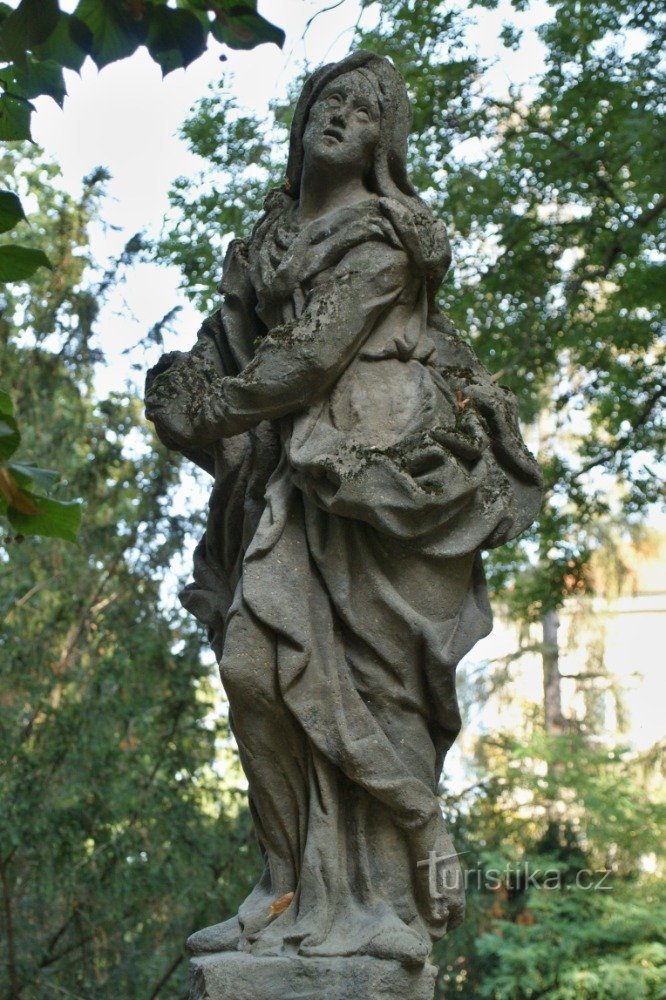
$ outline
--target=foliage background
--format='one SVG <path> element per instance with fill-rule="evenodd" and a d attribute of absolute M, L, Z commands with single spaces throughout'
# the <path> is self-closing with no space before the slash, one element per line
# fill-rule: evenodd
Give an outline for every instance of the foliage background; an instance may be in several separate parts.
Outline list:
<path fill-rule="evenodd" d="M 496 606 L 541 654 L 544 694 L 519 731 L 480 733 L 474 741 L 470 789 L 442 788 L 443 804 L 472 878 L 467 923 L 437 946 L 441 996 L 605 1000 L 662 997 L 666 991 L 666 903 L 660 890 L 663 746 L 638 754 L 588 717 L 568 717 L 562 698 L 558 610 L 610 584 L 590 569 L 609 562 L 621 541 L 637 537 L 658 498 L 663 435 L 659 403 L 662 379 L 664 187 L 662 15 L 652 0 L 552 1 L 542 32 L 546 65 L 532 85 L 499 97 L 488 89 L 486 69 L 473 50 L 469 20 L 496 6 L 491 0 L 465 5 L 382 0 L 374 28 L 357 32 L 356 42 L 389 54 L 407 78 L 415 110 L 411 167 L 416 186 L 448 221 L 457 258 L 440 303 L 489 367 L 517 393 L 525 426 L 548 473 L 550 494 L 531 536 L 497 554 L 487 565 Z M 105 214 L 106 171 L 91 173 L 77 199 L 66 193 L 43 152 L 11 139 L 0 161 L 8 191 L 33 191 L 40 208 L 9 233 L 8 243 L 46 254 L 52 269 L 33 269 L 31 281 L 0 285 L 1 371 L 22 431 L 21 454 L 61 474 L 52 499 L 85 498 L 85 514 L 77 547 L 46 539 L 16 542 L 11 528 L 0 559 L 0 762 L 0 991 L 8 997 L 173 998 L 186 996 L 185 935 L 233 911 L 257 872 L 256 853 L 203 636 L 162 598 L 164 572 L 199 526 L 196 515 L 177 515 L 180 472 L 142 423 L 140 400 L 126 391 L 99 396 L 94 373 L 104 364 L 100 309 L 134 264 L 148 256 L 179 265 L 185 289 L 203 313 L 215 305 L 214 279 L 225 240 L 251 226 L 268 185 L 279 183 L 295 82 L 267 123 L 240 108 L 227 90 L 204 99 L 183 127 L 184 138 L 205 163 L 201 176 L 176 182 L 164 236 L 157 247 L 134 238 L 111 265 L 101 268 L 90 252 L 90 225 Z M 480 686 L 464 685 L 465 700 L 512 695 L 510 672 L 497 663 Z M 609 891 L 584 892 L 575 883 L 580 869 L 607 870 Z M 522 0 L 508 9 L 502 42 L 517 47 Z M 523 866 L 560 872 L 559 888 L 544 888 L 525 878 Z M 151 352 L 168 329 L 168 313 L 138 349 Z M 486 883 L 495 869 L 505 873 L 493 890 Z"/>

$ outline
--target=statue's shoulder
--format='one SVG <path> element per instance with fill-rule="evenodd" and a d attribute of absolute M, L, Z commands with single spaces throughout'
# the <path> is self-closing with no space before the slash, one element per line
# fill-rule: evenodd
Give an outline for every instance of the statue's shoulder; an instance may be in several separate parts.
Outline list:
<path fill-rule="evenodd" d="M 293 212 L 294 200 L 280 187 L 269 191 L 264 201 L 263 206 L 264 211 L 254 226 L 248 239 L 244 242 L 246 249 L 246 253 L 251 259 L 264 242 L 267 236 L 279 222 L 289 216 Z"/>
<path fill-rule="evenodd" d="M 445 225 L 421 200 L 415 197 L 402 200 L 392 197 L 382 197 L 377 200 L 378 208 L 390 221 L 404 247 L 418 268 L 424 272 L 429 282 L 433 282 L 435 291 L 451 262 L 451 253 Z"/>
<path fill-rule="evenodd" d="M 264 200 L 263 207 L 266 215 L 273 215 L 277 213 L 282 213 L 292 208 L 294 204 L 294 199 L 282 188 L 277 188 L 269 191 Z"/>

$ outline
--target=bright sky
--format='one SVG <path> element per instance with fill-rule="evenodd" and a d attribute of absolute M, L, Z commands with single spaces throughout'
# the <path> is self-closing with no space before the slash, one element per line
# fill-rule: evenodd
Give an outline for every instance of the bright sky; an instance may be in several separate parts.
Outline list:
<path fill-rule="evenodd" d="M 198 99 L 223 77 L 242 104 L 261 114 L 272 97 L 282 95 L 304 61 L 312 66 L 345 56 L 359 15 L 359 0 L 344 0 L 321 13 L 306 31 L 309 18 L 335 0 L 260 0 L 260 11 L 287 31 L 285 50 L 267 44 L 247 53 L 226 50 L 227 62 L 218 61 L 223 48 L 211 41 L 211 49 L 186 70 L 173 72 L 163 82 L 159 68 L 142 49 L 130 59 L 111 65 L 99 73 L 89 60 L 80 75 L 67 73 L 68 98 L 62 111 L 48 98 L 38 98 L 33 123 L 33 137 L 62 168 L 66 188 L 77 193 L 83 177 L 99 164 L 108 168 L 112 175 L 104 218 L 118 230 L 94 233 L 94 253 L 101 260 L 118 253 L 130 236 L 139 231 L 156 237 L 168 208 L 168 190 L 175 177 L 198 171 L 201 165 L 175 133 Z M 175 305 L 182 305 L 177 332 L 167 346 L 187 348 L 194 339 L 200 319 L 178 290 L 180 275 L 175 269 L 144 264 L 137 266 L 103 312 L 99 326 L 101 344 L 109 362 L 99 373 L 98 392 L 122 389 L 127 379 L 135 383 L 143 381 L 143 372 L 133 370 L 122 349 L 139 341 L 150 327 Z M 543 51 L 533 27 L 551 16 L 546 0 L 534 0 L 528 13 L 515 14 L 508 0 L 503 0 L 497 11 L 480 12 L 478 25 L 470 34 L 470 41 L 484 58 L 497 60 L 487 79 L 495 92 L 501 94 L 512 84 L 524 83 L 543 66 Z M 508 20 L 526 29 L 523 45 L 515 53 L 500 44 L 502 23 Z M 76 0 L 61 0 L 62 9 L 73 10 Z M 364 23 L 373 23 L 372 7 L 364 16 Z M 473 659 L 483 658 L 485 647 L 477 648 Z M 455 773 L 462 763 L 454 760 L 450 765 Z"/>
<path fill-rule="evenodd" d="M 316 62 L 345 54 L 348 36 L 358 16 L 358 0 L 345 0 L 338 10 L 318 17 L 302 40 L 308 19 L 322 5 L 316 0 L 282 0 L 271 9 L 264 3 L 265 13 L 288 32 L 284 51 L 267 44 L 247 53 L 226 50 L 211 39 L 209 50 L 186 70 L 175 71 L 163 80 L 160 69 L 141 48 L 132 58 L 113 64 L 99 72 L 89 59 L 80 74 L 66 72 L 68 96 L 62 111 L 48 98 L 37 99 L 32 136 L 60 164 L 67 189 L 77 192 L 84 176 L 100 164 L 113 174 L 103 218 L 118 230 L 95 233 L 94 252 L 98 259 L 118 253 L 130 236 L 139 231 L 158 236 L 168 205 L 168 188 L 177 176 L 195 172 L 201 165 L 175 133 L 198 99 L 224 75 L 243 105 L 262 111 L 274 94 L 283 92 L 298 63 L 307 58 Z M 180 275 L 173 269 L 146 264 L 135 267 L 121 290 L 113 298 L 99 323 L 102 345 L 110 364 L 98 374 L 98 388 L 101 393 L 122 387 L 125 378 L 138 379 L 122 349 L 140 340 L 147 330 L 177 303 L 181 305 L 179 346 L 195 335 L 200 320 L 177 288 Z M 61 7 L 73 10 L 75 0 L 66 0 Z M 228 59 L 223 64 L 218 57 L 224 51 Z"/>
<path fill-rule="evenodd" d="M 108 168 L 112 175 L 104 218 L 118 230 L 95 233 L 94 252 L 99 260 L 119 252 L 129 237 L 139 230 L 157 236 L 168 206 L 168 187 L 177 176 L 195 172 L 201 165 L 175 134 L 197 100 L 223 76 L 243 104 L 261 114 L 272 97 L 283 94 L 299 66 L 306 62 L 313 66 L 346 55 L 361 6 L 357 0 L 345 0 L 326 11 L 327 0 L 264 0 L 259 10 L 285 30 L 287 37 L 283 52 L 273 45 L 263 45 L 249 52 L 231 52 L 211 40 L 211 49 L 186 70 L 175 71 L 163 80 L 159 68 L 142 48 L 132 57 L 98 71 L 88 59 L 80 76 L 67 71 L 68 98 L 62 111 L 49 98 L 38 98 L 33 123 L 33 138 L 61 165 L 67 189 L 77 192 L 83 177 L 99 164 Z M 177 303 L 183 307 L 178 322 L 178 347 L 186 345 L 195 335 L 200 320 L 178 290 L 179 274 L 173 269 L 146 264 L 135 267 L 123 287 L 103 313 L 99 329 L 109 365 L 98 374 L 99 392 L 121 388 L 126 378 L 138 379 L 122 349 L 142 338 L 148 329 Z M 504 91 L 510 82 L 522 82 L 541 64 L 541 47 L 532 31 L 527 34 L 525 43 L 518 54 L 505 49 L 499 43 L 500 26 L 510 16 L 517 19 L 506 0 L 496 12 L 482 12 L 481 21 L 469 39 L 486 58 L 501 58 L 489 76 L 495 89 Z M 545 0 L 537 0 L 531 12 L 517 17 L 528 28 L 549 15 Z M 63 9 L 73 10 L 76 0 L 61 0 Z M 364 14 L 364 23 L 372 23 L 375 17 L 372 8 Z M 218 59 L 223 50 L 228 60 L 223 63 Z M 321 11 L 309 26 L 308 20 Z"/>
<path fill-rule="evenodd" d="M 101 262 L 119 253 L 129 238 L 138 231 L 157 237 L 168 208 L 168 190 L 175 177 L 200 171 L 202 164 L 175 134 L 199 98 L 223 78 L 241 103 L 261 115 L 271 98 L 282 95 L 302 64 L 317 65 L 346 55 L 360 11 L 360 0 L 260 0 L 260 11 L 286 31 L 284 50 L 268 44 L 246 53 L 227 50 L 210 40 L 210 50 L 185 70 L 175 71 L 162 80 L 161 71 L 144 50 L 99 72 L 88 59 L 80 75 L 66 71 L 68 95 L 63 111 L 49 98 L 37 98 L 32 136 L 61 167 L 65 188 L 77 194 L 83 178 L 97 166 L 106 166 L 112 174 L 103 221 L 118 228 L 93 231 L 93 256 Z M 176 305 L 182 306 L 173 335 L 167 337 L 167 349 L 187 349 L 193 342 L 201 320 L 179 289 L 180 275 L 177 269 L 142 263 L 134 267 L 121 288 L 114 292 L 98 323 L 99 341 L 108 363 L 98 369 L 96 384 L 100 395 L 123 389 L 127 381 L 140 386 L 147 367 L 157 359 L 125 355 L 122 351 L 140 341 L 152 325 Z M 533 31 L 528 30 L 521 50 L 515 53 L 501 47 L 499 36 L 503 21 L 510 18 L 528 28 L 548 17 L 546 0 L 535 0 L 531 13 L 515 16 L 509 0 L 504 0 L 497 11 L 482 12 L 480 25 L 470 34 L 470 45 L 477 47 L 484 58 L 498 60 L 488 76 L 494 89 L 503 93 L 511 83 L 524 82 L 542 63 L 541 47 Z M 207 499 L 190 483 L 173 501 L 180 513 Z M 176 578 L 173 572 L 165 576 L 163 594 L 167 603 L 175 600 Z M 190 553 L 185 551 L 174 573 L 188 572 Z M 365 26 L 377 20 L 372 7 L 364 15 Z M 60 0 L 62 9 L 72 11 L 77 0 Z M 218 60 L 224 50 L 227 61 Z"/>

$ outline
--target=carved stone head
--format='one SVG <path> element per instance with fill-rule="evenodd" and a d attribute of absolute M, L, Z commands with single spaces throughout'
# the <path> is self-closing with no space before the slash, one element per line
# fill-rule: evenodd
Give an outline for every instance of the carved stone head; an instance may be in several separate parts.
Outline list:
<path fill-rule="evenodd" d="M 340 158 L 341 165 L 351 153 L 362 158 L 368 189 L 379 195 L 411 202 L 415 193 L 408 179 L 406 170 L 407 140 L 411 123 L 411 112 L 404 80 L 389 60 L 361 49 L 337 63 L 327 64 L 313 73 L 304 86 L 298 101 L 291 129 L 285 189 L 290 196 L 297 200 L 299 196 L 305 149 L 309 142 L 317 141 L 321 153 Z M 335 123 L 336 104 L 350 129 L 345 137 L 351 140 L 346 146 L 336 139 L 335 131 L 341 127 L 342 122 Z M 325 139 L 328 128 L 330 139 Z"/>

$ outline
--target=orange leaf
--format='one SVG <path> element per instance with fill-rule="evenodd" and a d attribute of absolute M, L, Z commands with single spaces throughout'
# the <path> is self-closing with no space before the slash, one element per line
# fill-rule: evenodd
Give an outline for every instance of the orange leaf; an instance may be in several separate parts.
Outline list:
<path fill-rule="evenodd" d="M 8 469 L 0 467 L 0 492 L 4 495 L 10 506 L 24 514 L 35 515 L 39 513 L 39 509 L 33 502 L 21 489 L 13 474 Z"/>
<path fill-rule="evenodd" d="M 287 909 L 294 897 L 294 892 L 292 891 L 275 900 L 270 907 L 269 914 L 272 917 L 279 915 Z"/>
<path fill-rule="evenodd" d="M 463 411 L 469 400 L 469 399 L 465 397 L 463 392 L 459 388 L 456 392 L 456 401 L 459 409 Z"/>

